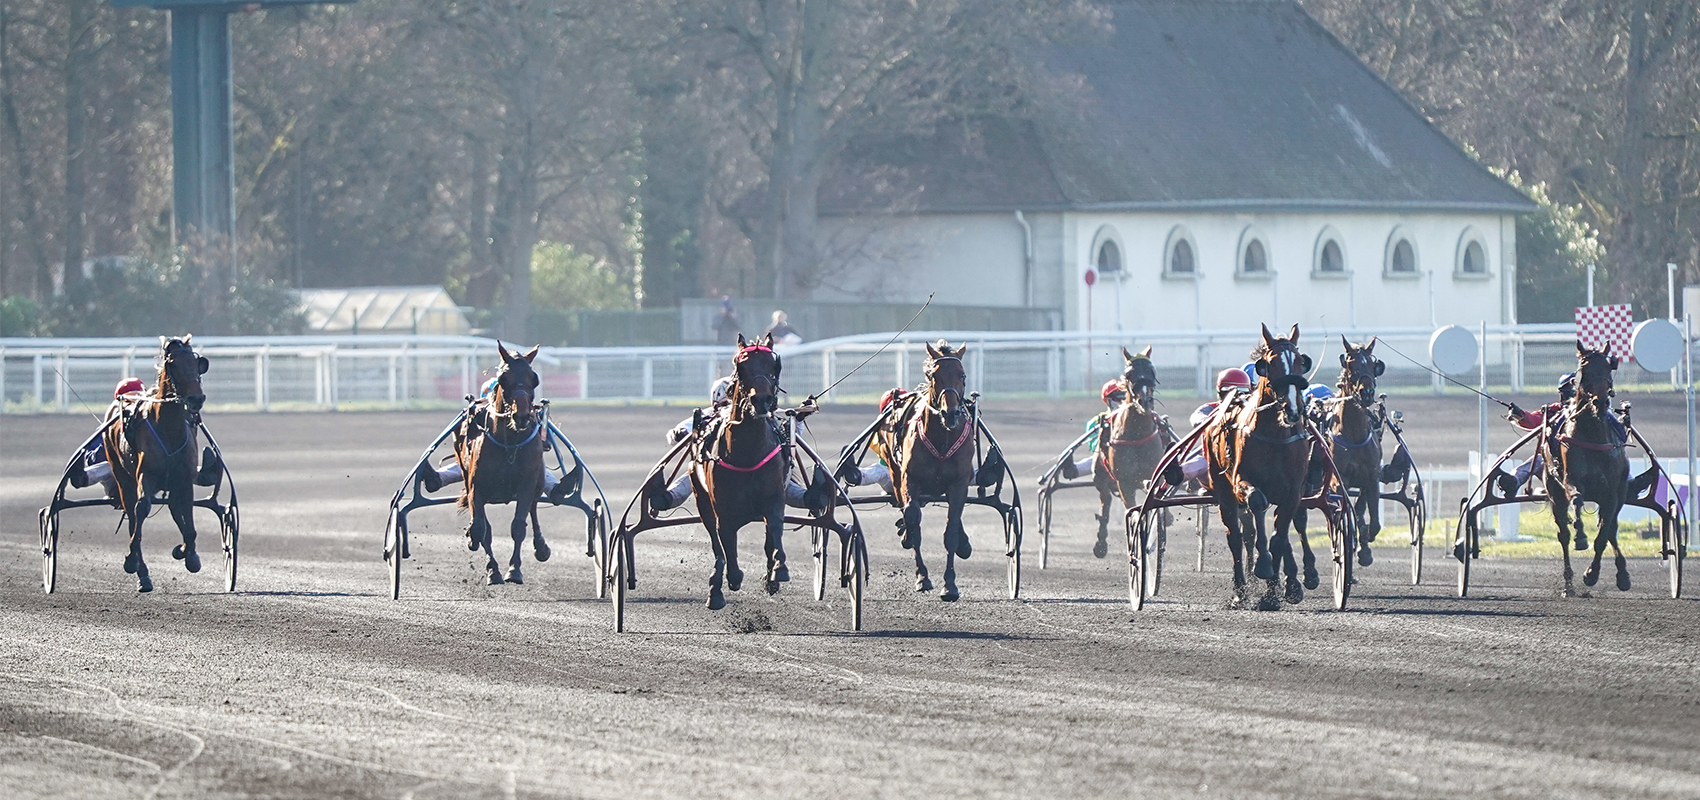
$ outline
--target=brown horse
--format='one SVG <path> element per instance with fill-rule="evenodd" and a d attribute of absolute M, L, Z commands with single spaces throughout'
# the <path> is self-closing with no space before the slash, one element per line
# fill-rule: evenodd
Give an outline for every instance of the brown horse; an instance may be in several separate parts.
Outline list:
<path fill-rule="evenodd" d="M 490 586 L 507 583 L 524 584 L 520 556 L 528 517 L 533 520 L 534 555 L 539 562 L 548 561 L 550 550 L 536 524 L 534 510 L 545 486 L 543 452 L 546 435 L 533 401 L 540 379 L 531 366 L 539 350 L 535 347 L 523 355 L 513 355 L 498 342 L 497 346 L 504 363 L 490 397 L 474 406 L 453 437 L 455 453 L 464 475 L 458 507 L 471 510 L 472 520 L 467 531 L 469 550 L 483 549 L 487 556 L 486 569 Z M 492 553 L 492 529 L 486 514 L 485 505 L 515 503 L 515 513 L 509 527 L 514 549 L 505 578 Z"/>
<path fill-rule="evenodd" d="M 1550 456 L 1546 458 L 1545 482 L 1558 532 L 1558 540 L 1564 556 L 1564 594 L 1572 594 L 1572 567 L 1567 542 L 1570 526 L 1574 524 L 1576 550 L 1586 550 L 1587 541 L 1582 528 L 1582 507 L 1585 501 L 1596 503 L 1599 528 L 1595 536 L 1593 561 L 1583 575 L 1583 583 L 1593 587 L 1598 579 L 1603 553 L 1608 541 L 1614 552 L 1617 589 L 1627 591 L 1630 587 L 1630 577 L 1617 538 L 1618 514 L 1630 494 L 1625 439 L 1610 420 L 1609 401 L 1614 391 L 1612 374 L 1620 360 L 1609 353 L 1609 344 L 1602 350 L 1592 350 L 1577 342 L 1579 366 L 1575 378 L 1575 395 L 1566 407 L 1561 421 L 1546 421 L 1552 434 L 1544 444 Z"/>
<path fill-rule="evenodd" d="M 1344 486 L 1360 492 L 1354 507 L 1359 533 L 1358 564 L 1368 567 L 1374 562 L 1369 545 L 1380 530 L 1380 485 L 1382 474 L 1382 421 L 1377 411 L 1376 380 L 1385 370 L 1384 362 L 1374 357 L 1375 337 L 1367 345 L 1355 346 L 1342 336 L 1341 375 L 1337 385 L 1341 396 L 1331 404 L 1324 426 L 1328 434 L 1327 445 Z"/>
<path fill-rule="evenodd" d="M 904 512 L 897 526 L 903 547 L 914 551 L 917 591 L 930 591 L 933 587 L 921 553 L 921 512 L 924 503 L 944 501 L 949 505 L 944 536 L 946 562 L 941 600 L 954 601 L 960 597 L 955 581 L 955 558 L 967 559 L 973 551 L 961 519 L 973 472 L 974 432 L 966 401 L 966 373 L 962 358 L 967 347 L 953 347 L 942 340 L 926 346 L 925 389 L 908 395 L 883 417 L 870 447 L 890 468 L 895 498 Z"/>
<path fill-rule="evenodd" d="M 163 493 L 184 542 L 172 550 L 173 558 L 183 560 L 189 572 L 199 572 L 202 563 L 195 549 L 196 535 L 193 518 L 194 486 L 199 456 L 197 448 L 199 413 L 206 400 L 200 378 L 208 369 L 208 360 L 194 352 L 190 334 L 179 338 L 161 337 L 162 357 L 153 391 L 140 398 L 121 398 L 115 402 L 120 419 L 106 428 L 102 438 L 128 525 L 131 546 L 124 562 L 125 572 L 137 575 L 140 592 L 152 592 L 153 585 L 141 551 L 142 530 L 156 494 Z"/>
<path fill-rule="evenodd" d="M 767 567 L 765 590 L 772 595 L 789 576 L 782 544 L 786 488 L 792 459 L 783 431 L 775 419 L 783 360 L 774 350 L 771 333 L 750 344 L 740 333 L 734 362 L 735 380 L 730 393 L 731 406 L 724 421 L 707 430 L 692 473 L 693 492 L 716 559 L 706 607 L 716 611 L 726 605 L 721 582 L 729 591 L 739 591 L 744 577 L 738 562 L 737 533 L 750 522 L 765 522 Z"/>
<path fill-rule="evenodd" d="M 1298 351 L 1299 328 L 1295 324 L 1287 338 L 1276 337 L 1263 325 L 1261 343 L 1252 353 L 1258 380 L 1252 393 L 1234 396 L 1229 407 L 1216 412 L 1203 433 L 1208 464 L 1208 487 L 1226 528 L 1229 548 L 1234 558 L 1234 604 L 1245 602 L 1245 576 L 1241 550 L 1242 541 L 1241 508 L 1249 509 L 1256 522 L 1254 576 L 1269 582 L 1272 595 L 1277 573 L 1270 552 L 1282 558 L 1286 568 L 1289 594 L 1300 594 L 1288 533 L 1301 504 L 1309 471 L 1312 442 L 1307 434 L 1299 394 L 1306 386 L 1311 359 Z M 1275 511 L 1275 534 L 1267 537 L 1263 513 L 1271 506 Z"/>
<path fill-rule="evenodd" d="M 1138 354 L 1131 353 L 1124 347 L 1122 351 L 1126 367 L 1119 380 L 1126 401 L 1118 408 L 1106 413 L 1097 442 L 1097 465 L 1092 478 L 1101 500 L 1098 537 L 1092 553 L 1099 558 L 1106 557 L 1109 512 L 1112 501 L 1118 496 L 1125 507 L 1132 507 L 1162 456 L 1176 439 L 1156 413 L 1152 410 L 1156 377 L 1150 358 L 1150 346 Z"/>

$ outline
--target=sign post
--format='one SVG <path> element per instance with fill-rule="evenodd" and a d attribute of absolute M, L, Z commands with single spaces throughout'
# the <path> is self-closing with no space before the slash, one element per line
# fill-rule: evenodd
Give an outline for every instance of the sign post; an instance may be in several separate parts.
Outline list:
<path fill-rule="evenodd" d="M 1092 317 L 1093 305 L 1092 290 L 1097 280 L 1097 272 L 1089 267 L 1085 272 L 1083 278 L 1087 288 L 1086 309 L 1086 328 L 1088 336 L 1086 342 L 1085 375 L 1085 388 L 1089 392 L 1095 388 L 1093 384 L 1093 347 L 1092 336 L 1093 326 Z"/>

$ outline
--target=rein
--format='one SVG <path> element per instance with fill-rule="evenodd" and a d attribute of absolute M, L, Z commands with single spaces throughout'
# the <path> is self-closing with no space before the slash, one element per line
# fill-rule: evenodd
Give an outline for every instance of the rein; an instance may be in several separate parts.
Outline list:
<path fill-rule="evenodd" d="M 176 449 L 166 452 L 165 457 L 170 458 L 182 452 L 189 443 L 190 439 L 188 432 L 189 430 L 187 420 L 185 423 L 185 433 L 184 440 L 180 443 Z M 162 449 L 169 447 L 164 441 L 150 419 L 143 415 L 142 419 Z"/>

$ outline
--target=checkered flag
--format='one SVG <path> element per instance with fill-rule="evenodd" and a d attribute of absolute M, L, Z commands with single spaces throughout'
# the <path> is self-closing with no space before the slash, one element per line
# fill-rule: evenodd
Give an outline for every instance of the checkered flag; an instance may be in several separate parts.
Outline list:
<path fill-rule="evenodd" d="M 1632 360 L 1631 340 L 1634 322 L 1630 303 L 1576 308 L 1574 317 L 1578 342 L 1592 349 L 1599 349 L 1609 343 L 1611 354 L 1618 356 L 1626 362 Z"/>

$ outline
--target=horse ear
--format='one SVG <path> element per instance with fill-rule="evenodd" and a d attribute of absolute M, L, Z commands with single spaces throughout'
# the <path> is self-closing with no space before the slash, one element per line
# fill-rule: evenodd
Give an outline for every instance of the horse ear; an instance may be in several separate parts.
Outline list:
<path fill-rule="evenodd" d="M 1353 348 L 1351 344 L 1343 334 L 1341 336 L 1341 340 L 1344 351 L 1348 354 L 1352 352 Z M 1342 358 L 1344 358 L 1343 354 Z"/>
<path fill-rule="evenodd" d="M 503 345 L 499 339 L 497 342 L 498 352 L 505 364 L 513 362 L 514 358 L 510 353 Z"/>
<path fill-rule="evenodd" d="M 535 346 L 529 351 L 521 356 L 520 357 L 529 364 L 533 362 L 540 349 L 540 344 L 539 346 Z"/>
<path fill-rule="evenodd" d="M 1372 336 L 1371 340 L 1364 349 L 1367 352 L 1372 352 L 1378 342 L 1378 336 Z"/>
<path fill-rule="evenodd" d="M 182 337 L 182 341 L 186 344 L 190 344 L 192 341 L 192 333 L 187 333 Z"/>
<path fill-rule="evenodd" d="M 954 355 L 960 359 L 965 355 L 966 351 L 967 344 L 965 343 L 956 348 Z"/>
<path fill-rule="evenodd" d="M 1134 356 L 1129 351 L 1126 346 L 1122 346 L 1121 351 L 1125 362 L 1131 365 L 1134 360 Z"/>
<path fill-rule="evenodd" d="M 1588 352 L 1580 340 L 1579 338 L 1576 343 L 1576 347 L 1578 356 L 1585 356 Z"/>
<path fill-rule="evenodd" d="M 931 343 L 926 343 L 924 346 L 929 358 L 936 359 L 939 357 L 939 353 Z"/>
<path fill-rule="evenodd" d="M 168 346 L 169 342 L 169 337 L 162 335 L 159 337 L 161 349 L 163 349 Z"/>
<path fill-rule="evenodd" d="M 749 346 L 743 334 L 740 332 L 737 336 L 737 345 L 741 350 Z"/>
<path fill-rule="evenodd" d="M 1153 349 L 1153 345 L 1147 345 L 1139 354 L 1140 357 L 1150 359 Z"/>
<path fill-rule="evenodd" d="M 1289 342 L 1295 344 L 1299 341 L 1300 333 L 1298 324 L 1296 322 L 1292 327 L 1288 339 Z"/>
<path fill-rule="evenodd" d="M 1269 330 L 1266 324 L 1260 323 L 1262 339 L 1266 348 L 1272 350 L 1275 344 L 1275 340 L 1272 334 Z"/>

